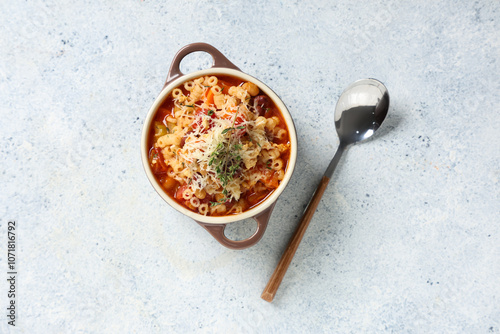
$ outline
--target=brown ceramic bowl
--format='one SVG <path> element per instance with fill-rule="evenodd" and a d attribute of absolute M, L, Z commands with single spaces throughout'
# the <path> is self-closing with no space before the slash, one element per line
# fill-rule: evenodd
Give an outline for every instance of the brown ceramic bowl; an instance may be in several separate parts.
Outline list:
<path fill-rule="evenodd" d="M 143 166 L 150 182 L 160 196 L 171 206 L 178 211 L 191 218 L 203 227 L 217 240 L 223 245 L 232 249 L 244 249 L 257 243 L 263 235 L 275 204 L 278 198 L 288 184 L 294 170 L 297 154 L 297 137 L 292 117 L 281 99 L 265 84 L 253 77 L 242 72 L 221 53 L 211 45 L 203 43 L 194 43 L 183 47 L 174 57 L 163 89 L 151 107 L 144 122 L 141 141 L 141 151 Z M 148 138 L 155 115 L 158 109 L 169 95 L 173 89 L 192 79 L 206 75 L 228 75 L 246 81 L 252 82 L 258 86 L 262 92 L 272 99 L 275 104 L 280 110 L 287 125 L 290 139 L 290 158 L 286 169 L 284 178 L 278 188 L 271 193 L 265 200 L 255 207 L 238 214 L 223 216 L 205 216 L 187 209 L 175 201 L 165 192 L 152 173 L 149 163 L 148 155 L 149 151 Z M 180 61 L 189 54 L 197 51 L 203 51 L 209 53 L 213 58 L 213 64 L 211 68 L 187 74 L 183 74 L 180 70 Z M 224 230 L 227 224 L 253 217 L 257 222 L 257 229 L 254 234 L 245 240 L 235 241 L 227 238 L 224 234 Z"/>

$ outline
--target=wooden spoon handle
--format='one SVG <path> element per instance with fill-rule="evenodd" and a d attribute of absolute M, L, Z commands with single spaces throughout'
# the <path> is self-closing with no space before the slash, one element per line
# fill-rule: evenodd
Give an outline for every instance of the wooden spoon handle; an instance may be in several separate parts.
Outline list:
<path fill-rule="evenodd" d="M 272 302 L 279 287 L 297 249 L 312 218 L 320 201 L 322 196 L 325 191 L 330 180 L 331 179 L 324 175 L 305 211 L 299 224 L 290 241 L 277 266 L 272 275 L 261 296 L 261 298 L 269 302 Z"/>

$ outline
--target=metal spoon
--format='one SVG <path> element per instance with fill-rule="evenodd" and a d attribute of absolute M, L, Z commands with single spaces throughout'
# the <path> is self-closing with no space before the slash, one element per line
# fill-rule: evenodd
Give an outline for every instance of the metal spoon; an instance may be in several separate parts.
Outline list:
<path fill-rule="evenodd" d="M 261 298 L 269 302 L 273 300 L 277 291 L 307 228 L 338 163 L 342 154 L 347 146 L 371 137 L 380 126 L 388 112 L 390 99 L 387 89 L 380 81 L 373 79 L 362 79 L 351 84 L 340 96 L 335 109 L 335 124 L 340 142 L 338 149 L 325 172 L 321 181 L 310 201 L 296 230 L 263 292 Z"/>

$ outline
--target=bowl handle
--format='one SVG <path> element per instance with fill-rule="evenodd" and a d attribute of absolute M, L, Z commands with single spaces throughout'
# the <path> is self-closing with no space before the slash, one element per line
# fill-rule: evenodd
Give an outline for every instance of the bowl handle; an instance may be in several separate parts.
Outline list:
<path fill-rule="evenodd" d="M 264 210 L 264 211 L 253 217 L 257 224 L 257 228 L 252 236 L 246 239 L 238 241 L 232 240 L 227 238 L 224 233 L 225 228 L 227 224 L 212 224 L 195 221 L 204 228 L 220 243 L 224 246 L 231 249 L 239 250 L 247 248 L 256 244 L 262 237 L 265 231 L 272 212 L 276 203 L 273 203 L 270 207 Z"/>
<path fill-rule="evenodd" d="M 214 47 L 206 43 L 193 43 L 185 46 L 180 49 L 174 57 L 170 67 L 164 87 L 174 80 L 184 75 L 180 69 L 180 64 L 183 58 L 191 53 L 195 52 L 200 51 L 208 53 L 212 56 L 213 60 L 212 67 L 218 67 L 229 68 L 237 70 L 240 69 L 231 62 L 219 51 Z"/>

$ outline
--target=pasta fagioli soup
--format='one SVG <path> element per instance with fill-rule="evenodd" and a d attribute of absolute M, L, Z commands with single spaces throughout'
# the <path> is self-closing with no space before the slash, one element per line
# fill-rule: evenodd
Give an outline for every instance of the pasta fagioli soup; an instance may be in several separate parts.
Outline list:
<path fill-rule="evenodd" d="M 187 82 L 171 91 L 157 111 L 149 134 L 149 164 L 156 179 L 166 193 L 173 199 L 186 208 L 202 215 L 219 216 L 238 214 L 253 208 L 266 199 L 280 184 L 284 177 L 290 157 L 290 139 L 288 129 L 281 113 L 270 97 L 263 93 L 255 84 L 229 76 L 203 76 Z"/>

